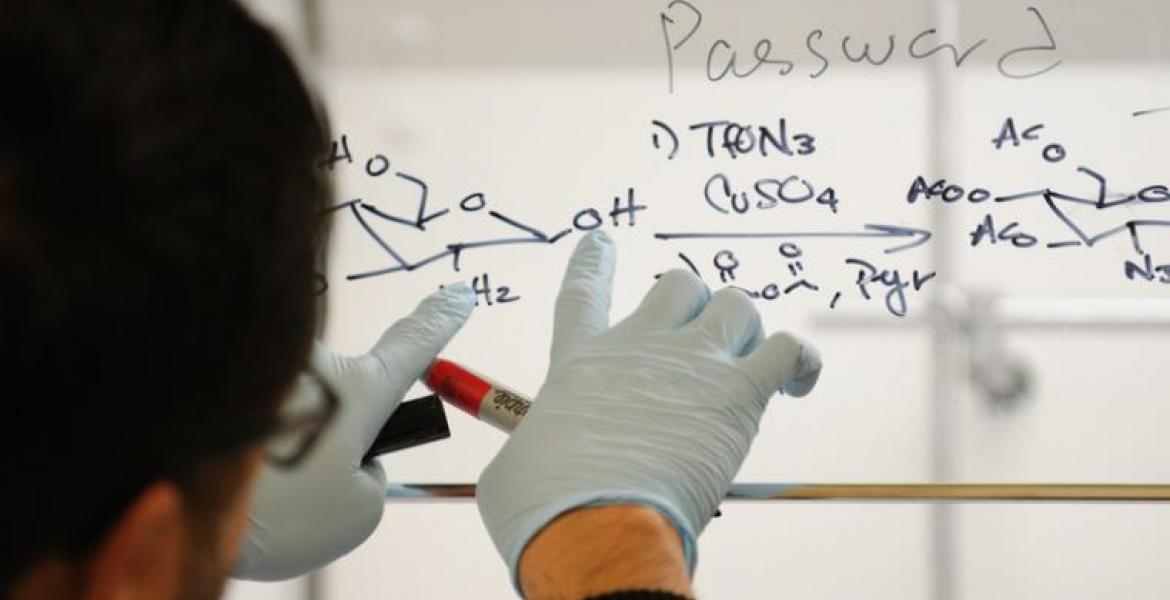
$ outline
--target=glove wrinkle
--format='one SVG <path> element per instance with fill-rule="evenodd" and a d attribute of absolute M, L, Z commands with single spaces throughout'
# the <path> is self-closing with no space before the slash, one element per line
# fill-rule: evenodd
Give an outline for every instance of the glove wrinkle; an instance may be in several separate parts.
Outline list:
<path fill-rule="evenodd" d="M 611 292 L 614 253 L 606 235 L 595 231 L 582 240 L 571 259 L 557 303 L 549 371 L 530 411 L 480 477 L 477 500 L 482 519 L 518 585 L 517 561 L 529 541 L 560 513 L 576 508 L 606 504 L 640 504 L 660 512 L 678 530 L 690 568 L 696 561 L 695 542 L 723 498 L 750 447 L 769 399 L 783 389 L 808 392 L 821 366 L 814 350 L 788 333 L 765 338 L 761 320 L 750 299 L 740 291 L 726 290 L 713 294 L 693 275 L 676 269 L 663 275 L 631 315 L 610 329 L 605 327 Z"/>

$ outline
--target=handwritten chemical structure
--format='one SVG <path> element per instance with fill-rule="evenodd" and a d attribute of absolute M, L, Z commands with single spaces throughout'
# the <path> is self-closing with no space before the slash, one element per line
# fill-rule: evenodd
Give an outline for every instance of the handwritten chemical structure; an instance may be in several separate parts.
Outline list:
<path fill-rule="evenodd" d="M 330 215 L 356 225 L 386 263 L 381 267 L 344 274 L 349 283 L 442 268 L 461 273 L 476 251 L 504 247 L 535 253 L 584 232 L 607 227 L 667 248 L 676 261 L 656 266 L 654 277 L 671 268 L 685 268 L 711 285 L 736 287 L 762 304 L 799 299 L 835 310 L 844 305 L 875 305 L 893 317 L 905 317 L 940 275 L 929 267 L 936 231 L 899 220 L 861 222 L 848 216 L 859 192 L 847 186 L 856 176 L 843 169 L 824 169 L 825 153 L 841 144 L 796 115 L 777 111 L 752 120 L 717 114 L 687 120 L 648 114 L 643 129 L 632 134 L 667 176 L 689 187 L 696 173 L 703 184 L 667 198 L 646 182 L 626 181 L 603 189 L 551 222 L 535 222 L 531 216 L 497 209 L 483 190 L 468 189 L 450 197 L 434 198 L 427 180 L 399 167 L 382 150 L 356 156 L 347 133 L 338 136 L 319 168 L 354 170 L 370 184 L 360 197 L 348 197 L 331 208 Z M 1062 185 L 1009 189 L 953 179 L 946 173 L 905 173 L 905 193 L 866 194 L 866 203 L 884 202 L 912 218 L 931 210 L 978 212 L 978 217 L 962 225 L 966 252 L 1055 252 L 1091 251 L 1113 240 L 1125 239 L 1133 253 L 1121 259 L 1117 275 L 1136 284 L 1170 284 L 1170 257 L 1149 240 L 1170 238 L 1170 221 L 1163 208 L 1170 199 L 1170 182 L 1142 182 L 1127 193 L 1115 192 L 1106 170 L 1077 162 L 1076 153 L 1047 123 L 1009 114 L 993 130 L 966 137 L 970 144 L 989 144 L 996 155 L 1068 174 Z M 706 83 L 795 73 L 796 61 L 779 56 L 771 39 L 761 37 L 748 52 L 712 32 L 696 2 L 671 0 L 658 15 L 671 95 L 676 93 L 676 58 L 697 48 L 706 50 Z M 831 34 L 813 28 L 805 39 L 805 50 L 822 63 L 806 76 L 814 80 L 827 74 L 838 60 L 878 68 L 903 53 L 915 62 L 933 58 L 960 70 L 971 56 L 986 50 L 987 38 L 969 38 L 965 46 L 941 39 L 935 28 L 890 34 L 884 51 L 847 35 L 838 36 L 839 52 L 828 50 Z M 1014 81 L 1040 77 L 1062 66 L 1057 35 L 1039 8 L 1021 11 L 1035 37 L 1003 52 L 995 63 L 998 75 Z M 525 297 L 510 275 L 478 271 L 470 275 L 479 305 L 500 306 L 516 303 Z M 429 235 L 430 249 L 418 255 L 401 251 L 393 230 Z M 687 202 L 688 225 L 667 227 L 657 216 L 676 214 L 678 202 Z M 431 231 L 460 214 L 459 238 L 444 239 Z M 1132 118 L 1154 119 L 1170 106 L 1133 111 Z M 1082 179 L 1090 191 L 1068 189 L 1068 180 Z M 813 249 L 835 246 L 831 260 Z M 476 235 L 503 226 L 508 234 Z M 889 156 L 887 169 L 898 169 L 896 156 Z M 400 209 L 386 208 L 388 194 Z M 1043 210 L 1019 210 L 1034 204 Z"/>
<path fill-rule="evenodd" d="M 461 271 L 461 259 L 467 252 L 490 247 L 525 245 L 552 245 L 575 231 L 588 232 L 611 223 L 613 227 L 627 226 L 634 227 L 637 223 L 637 214 L 649 207 L 637 203 L 635 188 L 628 188 L 624 194 L 613 196 L 611 210 L 586 207 L 572 215 L 569 226 L 545 231 L 488 208 L 488 199 L 483 192 L 470 192 L 456 202 L 458 210 L 465 213 L 486 214 L 487 219 L 504 224 L 516 232 L 515 236 L 452 241 L 442 244 L 442 248 L 427 256 L 412 258 L 405 256 L 371 226 L 372 219 L 425 233 L 428 224 L 452 214 L 451 208 L 429 211 L 429 185 L 422 179 L 401 171 L 391 172 L 390 160 L 383 154 L 377 153 L 365 159 L 365 176 L 375 179 L 388 175 L 406 183 L 414 193 L 415 210 L 404 216 L 391 213 L 359 198 L 351 199 L 333 206 L 329 212 L 345 211 L 387 255 L 390 265 L 380 269 L 350 274 L 345 277 L 351 281 L 418 270 L 448 258 L 455 273 Z M 343 134 L 333 143 L 331 155 L 320 162 L 319 167 L 332 170 L 342 165 L 354 165 L 354 156 L 350 149 L 348 135 Z M 499 300 L 504 304 L 514 300 Z"/>
<path fill-rule="evenodd" d="M 1158 207 L 1170 201 L 1170 189 L 1165 183 L 1147 183 L 1131 194 L 1111 193 L 1108 177 L 1088 166 L 1078 166 L 1075 171 L 1092 181 L 1095 192 L 1087 197 L 1051 188 L 997 194 L 982 186 L 969 189 L 941 178 L 930 183 L 925 177 L 918 176 L 911 185 L 906 199 L 909 204 L 931 201 L 979 205 L 990 202 L 990 209 L 969 233 L 970 247 L 1006 244 L 1016 248 L 1029 249 L 1042 245 L 1049 249 L 1081 247 L 1091 249 L 1108 240 L 1127 236 L 1137 259 L 1123 262 L 1123 272 L 1126 279 L 1170 284 L 1170 267 L 1146 250 L 1142 240 L 1149 235 L 1170 235 L 1170 218 L 1132 218 L 1132 209 Z M 1046 241 L 1031 233 L 1027 224 L 995 215 L 1013 204 L 1029 200 L 1042 202 L 1054 220 L 1067 232 L 1067 236 Z M 1008 117 L 992 143 L 998 151 L 1040 143 L 1040 133 L 1046 126 L 1040 122 L 1021 129 L 1013 117 Z M 1043 144 L 1040 155 L 1047 163 L 1060 163 L 1068 157 L 1068 152 L 1061 143 Z M 1099 222 L 1102 216 L 1119 215 L 1118 220 L 1103 228 L 1093 229 L 1087 222 Z M 1085 211 L 1088 215 L 1076 216 L 1074 209 Z"/>
<path fill-rule="evenodd" d="M 448 207 L 434 209 L 427 182 L 406 172 L 393 170 L 389 160 L 379 153 L 358 161 L 350 150 L 347 135 L 340 136 L 321 168 L 363 167 L 367 178 L 387 177 L 413 194 L 414 205 L 408 213 L 394 214 L 356 197 L 338 204 L 331 210 L 351 217 L 386 255 L 387 267 L 346 275 L 350 281 L 410 272 L 444 262 L 459 273 L 463 256 L 478 249 L 505 246 L 551 246 L 574 233 L 603 228 L 637 228 L 639 214 L 651 209 L 631 186 L 604 207 L 586 206 L 572 213 L 560 227 L 542 228 L 489 208 L 485 193 L 474 191 L 461 196 Z M 1004 245 L 1024 250 L 1037 247 L 1056 249 L 1079 247 L 1091 249 L 1114 237 L 1127 237 L 1136 255 L 1122 264 L 1122 273 L 1128 280 L 1170 284 L 1170 257 L 1157 257 L 1142 244 L 1145 235 L 1170 234 L 1170 219 L 1128 218 L 1102 229 L 1093 230 L 1076 219 L 1069 207 L 1088 207 L 1097 213 L 1109 211 L 1119 214 L 1122 207 L 1161 205 L 1170 201 L 1170 186 L 1152 182 L 1129 194 L 1110 193 L 1107 177 L 1087 166 L 1074 169 L 1095 185 L 1096 193 L 1088 197 L 1051 188 L 997 193 L 985 187 L 967 187 L 944 178 L 915 176 L 904 199 L 907 204 L 986 205 L 989 211 L 968 230 L 970 248 Z M 740 279 L 741 260 L 733 247 L 717 251 L 709 261 L 713 275 L 706 277 L 691 253 L 684 249 L 677 253 L 682 266 L 715 284 L 735 286 L 761 302 L 774 302 L 796 294 L 824 294 L 826 307 L 833 310 L 850 295 L 864 301 L 880 298 L 887 313 L 901 318 L 909 312 L 911 295 L 922 291 L 938 274 L 923 268 L 906 270 L 882 265 L 880 258 L 861 254 L 847 257 L 839 267 L 857 272 L 851 289 L 821 289 L 799 244 L 820 241 L 869 245 L 871 251 L 886 255 L 914 250 L 930 243 L 934 234 L 926 229 L 891 223 L 866 223 L 853 227 L 834 227 L 815 230 L 745 230 L 742 226 L 727 229 L 648 232 L 657 241 L 685 244 L 692 241 L 759 242 L 772 243 L 790 278 L 751 285 Z M 758 180 L 747 190 L 736 189 L 729 176 L 719 171 L 695 194 L 714 215 L 742 215 L 789 206 L 822 210 L 827 219 L 836 219 L 842 200 L 831 185 L 820 188 L 796 174 Z M 781 116 L 775 126 L 738 124 L 732 121 L 699 122 L 680 129 L 691 134 L 700 154 L 708 159 L 739 160 L 745 157 L 798 159 L 816 154 L 816 137 L 809 133 L 790 133 L 788 121 Z M 455 210 L 509 226 L 516 235 L 443 241 L 433 252 L 421 257 L 406 257 L 370 224 L 374 220 L 425 233 L 428 225 L 452 214 Z M 999 152 L 1035 145 L 1042 161 L 1061 164 L 1070 154 L 1062 144 L 1042 141 L 1043 123 L 1020 126 L 1009 116 L 991 142 Z M 1029 225 L 1004 214 L 1012 205 L 1030 200 L 1042 203 L 1068 236 L 1043 241 Z M 650 147 L 671 162 L 686 148 L 685 138 L 663 120 L 651 121 Z M 475 274 L 472 285 L 485 305 L 507 304 L 521 299 L 511 286 L 492 287 L 490 273 Z"/>

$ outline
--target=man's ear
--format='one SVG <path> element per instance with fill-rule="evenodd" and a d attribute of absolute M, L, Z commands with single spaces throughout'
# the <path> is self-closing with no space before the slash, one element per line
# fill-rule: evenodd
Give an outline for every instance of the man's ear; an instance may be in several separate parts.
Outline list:
<path fill-rule="evenodd" d="M 181 493 L 173 483 L 157 482 L 148 487 L 135 499 L 96 547 L 90 558 L 81 586 L 81 598 L 88 600 L 163 600 L 177 597 L 182 577 L 182 564 L 187 537 Z"/>

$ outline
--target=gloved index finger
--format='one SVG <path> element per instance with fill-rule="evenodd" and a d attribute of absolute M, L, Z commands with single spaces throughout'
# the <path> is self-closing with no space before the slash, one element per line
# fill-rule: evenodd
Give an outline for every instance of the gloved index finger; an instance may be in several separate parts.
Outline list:
<path fill-rule="evenodd" d="M 612 282 L 615 268 L 616 252 L 612 239 L 604 232 L 593 231 L 579 242 L 570 259 L 556 303 L 551 358 L 553 364 L 583 340 L 598 334 L 608 328 L 612 294 Z"/>
<path fill-rule="evenodd" d="M 410 315 L 397 321 L 386 330 L 367 356 L 377 361 L 379 373 L 372 392 L 361 404 L 367 414 L 363 415 L 364 429 L 364 446 L 371 445 L 378 432 L 396 408 L 411 385 L 423 376 L 428 367 L 467 320 L 475 304 L 474 292 L 464 283 L 457 283 L 432 294 L 423 300 Z"/>

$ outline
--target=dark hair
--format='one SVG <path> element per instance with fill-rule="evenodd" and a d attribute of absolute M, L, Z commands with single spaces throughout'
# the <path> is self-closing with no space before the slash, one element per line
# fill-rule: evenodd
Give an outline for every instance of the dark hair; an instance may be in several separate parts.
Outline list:
<path fill-rule="evenodd" d="M 0 594 L 31 561 L 50 556 L 77 558 L 94 544 L 136 495 L 154 480 L 173 480 L 185 486 L 200 463 L 227 456 L 257 443 L 272 425 L 279 402 L 306 361 L 315 325 L 315 271 L 329 198 L 323 175 L 315 166 L 328 137 L 302 80 L 277 39 L 232 2 L 0 0 L 0 386 L 0 457 L 5 489 L 0 494 Z"/>

